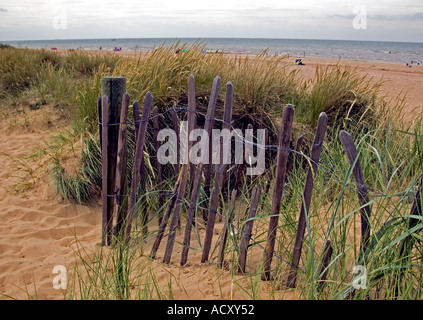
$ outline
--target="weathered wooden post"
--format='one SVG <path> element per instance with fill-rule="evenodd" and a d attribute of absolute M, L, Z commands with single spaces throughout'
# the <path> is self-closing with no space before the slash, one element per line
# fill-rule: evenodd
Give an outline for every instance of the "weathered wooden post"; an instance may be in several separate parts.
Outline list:
<path fill-rule="evenodd" d="M 115 195 L 115 201 L 114 216 L 116 217 L 115 228 L 115 236 L 122 236 L 122 229 L 127 213 L 127 205 L 128 203 L 126 197 L 127 189 L 127 121 L 130 98 L 130 94 L 126 93 L 123 96 L 121 112 L 118 141 L 117 164 L 116 170 Z"/>
<path fill-rule="evenodd" d="M 205 196 L 205 208 L 201 211 L 203 211 L 203 219 L 206 226 L 208 222 L 209 209 L 208 207 L 210 199 L 210 186 L 212 178 L 212 168 L 213 170 L 212 158 L 213 146 L 212 135 L 209 136 L 208 150 L 209 156 L 208 163 L 204 164 L 204 184 L 203 189 Z M 213 131 L 214 128 L 215 122 L 214 120 L 213 120 L 211 126 Z"/>
<path fill-rule="evenodd" d="M 158 151 L 160 147 L 161 143 L 158 139 L 158 134 L 160 130 L 159 125 L 159 115 L 158 108 L 156 105 L 153 109 L 153 126 L 154 132 L 153 136 L 155 148 L 156 161 L 157 179 L 157 184 L 160 186 L 162 183 L 162 166 L 159 160 L 158 155 Z M 159 194 L 158 203 L 158 207 L 160 208 L 163 206 L 164 202 L 164 197 L 162 193 Z M 161 220 L 160 218 L 159 221 Z"/>
<path fill-rule="evenodd" d="M 150 255 L 151 258 L 155 258 L 158 249 L 163 237 L 165 229 L 174 207 L 176 206 L 174 215 L 178 215 L 182 205 L 182 200 L 184 196 L 185 186 L 185 182 L 181 181 L 186 180 L 188 168 L 188 164 L 184 164 L 181 171 L 180 171 L 174 188 L 172 197 L 170 198 L 164 215 L 160 224 L 158 233 L 152 248 Z M 188 130 L 187 134 L 189 138 L 190 129 L 192 130 L 194 126 L 194 122 L 196 121 L 195 113 L 196 109 L 195 98 L 195 80 L 193 75 L 191 75 L 188 80 Z M 167 249 L 166 247 L 167 254 L 164 259 L 165 262 L 170 259 L 173 248 L 173 244 L 174 240 L 172 235 L 168 240 Z M 193 143 L 188 141 L 188 148 L 187 152 L 188 154 Z M 183 188 L 180 187 L 184 184 Z"/>
<path fill-rule="evenodd" d="M 224 255 L 227 239 L 229 229 L 229 225 L 231 225 L 232 224 L 234 209 L 236 199 L 237 195 L 237 190 L 233 188 L 231 195 L 228 211 L 227 220 L 225 220 L 225 224 L 221 232 L 221 238 L 218 253 L 218 266 L 223 268 L 224 264 Z"/>
<path fill-rule="evenodd" d="M 126 91 L 126 79 L 123 77 L 103 77 L 101 81 L 102 91 L 102 133 L 102 201 L 103 206 L 102 211 L 102 245 L 110 245 L 112 236 L 113 220 L 115 179 L 117 159 L 118 139 L 122 99 L 123 95 Z"/>
<path fill-rule="evenodd" d="M 319 284 L 318 285 L 318 289 L 320 290 L 324 287 L 324 283 L 326 279 L 327 273 L 327 268 L 329 265 L 333 251 L 330 240 L 327 240 L 325 246 L 323 253 L 323 259 L 319 274 L 320 274 Z"/>
<path fill-rule="evenodd" d="M 260 186 L 253 189 L 247 218 L 243 230 L 243 234 L 241 240 L 239 252 L 238 271 L 240 273 L 245 273 L 246 262 L 247 256 L 247 252 L 252 233 L 253 223 L 255 221 L 251 220 L 255 217 L 262 189 L 262 187 Z"/>
<path fill-rule="evenodd" d="M 135 205 L 137 200 L 137 196 L 138 188 L 141 177 L 140 170 L 141 172 L 141 165 L 143 157 L 143 151 L 146 134 L 150 112 L 152 107 L 153 99 L 153 94 L 149 91 L 146 95 L 144 103 L 142 117 L 141 116 L 139 131 L 136 146 L 132 178 L 131 185 L 131 189 L 129 199 L 129 203 L 127 223 L 126 234 L 126 242 L 129 243 L 130 239 L 130 235 L 132 227 L 132 223 L 135 215 Z M 146 221 L 146 217 L 142 217 L 143 223 Z M 146 225 L 143 225 L 143 233 L 146 229 Z"/>
<path fill-rule="evenodd" d="M 194 219 L 195 210 L 196 208 L 197 198 L 201 182 L 201 178 L 203 169 L 203 163 L 200 162 L 197 167 L 194 178 L 190 202 L 187 214 L 187 222 L 185 231 L 182 251 L 181 256 L 181 260 L 180 264 L 185 266 L 187 259 L 190 242 L 192 226 Z M 211 134 L 212 126 L 212 122 L 214 115 L 217 100 L 218 96 L 218 92 L 220 84 L 220 77 L 216 76 L 213 82 L 210 99 L 207 112 L 205 125 L 204 130 L 209 135 Z M 203 136 L 202 139 L 208 138 L 208 136 Z"/>
<path fill-rule="evenodd" d="M 361 166 L 360 160 L 358 157 L 358 153 L 353 140 L 349 133 L 343 130 L 341 130 L 339 134 L 340 139 L 343 144 L 349 160 L 351 166 L 355 165 L 354 166 L 353 173 L 355 180 L 360 206 L 362 207 L 361 212 L 361 240 L 360 251 L 365 252 L 367 248 L 368 243 L 370 236 L 369 221 L 371 213 L 370 205 L 368 205 L 369 200 L 368 196 L 367 187 L 365 183 L 364 177 Z"/>
<path fill-rule="evenodd" d="M 228 155 L 223 155 L 223 153 L 231 146 L 227 146 L 228 140 L 227 142 L 224 137 L 224 145 L 222 145 L 221 152 L 222 156 L 221 158 L 222 162 L 217 165 L 216 170 L 216 175 L 215 175 L 213 191 L 210 199 L 209 206 L 209 210 L 206 229 L 206 233 L 203 248 L 203 252 L 201 260 L 202 264 L 203 263 L 208 260 L 209 256 L 215 223 L 216 212 L 218 208 L 220 195 L 224 178 L 229 165 L 230 159 L 228 159 Z M 233 86 L 231 82 L 228 82 L 226 86 L 226 93 L 224 109 L 224 122 L 221 130 L 230 130 L 230 127 L 232 119 L 233 95 Z"/>
<path fill-rule="evenodd" d="M 169 228 L 169 232 L 168 239 L 163 260 L 164 263 L 170 263 L 170 261 L 173 250 L 176 234 L 176 230 L 178 226 L 180 215 L 181 210 L 185 193 L 185 189 L 186 185 L 188 170 L 188 166 L 186 163 L 182 166 L 180 184 L 178 190 L 175 207 L 174 211 Z"/>
<path fill-rule="evenodd" d="M 303 244 L 303 240 L 306 227 L 306 213 L 308 217 L 314 183 L 314 178 L 317 172 L 317 167 L 319 160 L 327 127 L 328 119 L 326 114 L 322 112 L 319 117 L 314 140 L 313 142 L 311 154 L 311 165 L 309 167 L 303 193 L 303 200 L 301 206 L 295 242 L 294 247 L 290 273 L 287 280 L 287 286 L 294 289 L 296 285 L 297 273 Z"/>
<path fill-rule="evenodd" d="M 191 133 L 197 126 L 196 103 L 195 83 L 195 79 L 193 75 L 190 75 L 188 82 L 188 114 L 187 119 L 188 117 L 188 139 Z M 190 161 L 189 170 L 189 190 L 191 195 L 194 180 L 195 172 L 195 164 Z M 188 149 L 189 151 L 193 145 L 193 141 L 188 140 Z"/>
<path fill-rule="evenodd" d="M 135 142 L 137 141 L 139 128 L 140 124 L 140 113 L 139 104 L 138 100 L 135 100 L 133 104 L 133 115 L 135 131 Z"/>
<path fill-rule="evenodd" d="M 172 108 L 171 111 L 172 125 L 173 129 L 176 133 L 176 135 L 177 143 L 175 152 L 177 159 L 176 157 L 177 160 L 174 166 L 175 170 L 175 175 L 178 176 L 179 176 L 179 162 L 180 164 L 179 157 L 180 140 L 179 127 L 179 118 L 177 113 L 175 110 L 175 108 Z"/>
<path fill-rule="evenodd" d="M 168 201 L 168 202 L 164 215 L 161 220 L 158 232 L 150 253 L 150 258 L 154 259 L 163 237 L 168 221 L 171 215 L 173 209 L 175 205 L 179 189 L 181 182 L 182 172 L 180 172 L 180 173 L 175 184 L 172 195 Z"/>
<path fill-rule="evenodd" d="M 271 264 L 274 253 L 274 249 L 276 238 L 277 229 L 282 195 L 284 187 L 285 177 L 287 165 L 287 161 L 289 152 L 289 147 L 291 139 L 292 126 L 294 115 L 294 109 L 292 105 L 288 104 L 284 109 L 282 117 L 281 133 L 280 134 L 278 155 L 277 156 L 276 177 L 271 210 L 271 215 L 268 232 L 267 243 L 264 254 L 263 271 L 261 278 L 263 281 L 267 281 L 271 280 L 270 272 L 271 270 Z"/>
<path fill-rule="evenodd" d="M 97 108 L 98 116 L 99 132 L 99 136 L 100 150 L 102 147 L 102 98 L 101 96 L 97 98 Z"/>
<path fill-rule="evenodd" d="M 244 162 L 246 166 L 250 167 L 252 163 L 252 161 L 253 151 L 252 153 L 253 148 L 250 149 L 250 146 L 247 147 L 247 144 L 251 144 L 251 146 L 254 146 L 254 144 L 253 125 L 251 123 L 247 125 L 247 129 L 245 135 L 245 141 Z M 253 177 L 250 175 L 251 176 L 246 175 L 246 181 L 247 185 L 251 185 L 253 181 Z M 260 153 L 260 148 L 257 148 L 257 155 L 259 151 Z M 251 149 L 251 153 L 246 151 Z"/>

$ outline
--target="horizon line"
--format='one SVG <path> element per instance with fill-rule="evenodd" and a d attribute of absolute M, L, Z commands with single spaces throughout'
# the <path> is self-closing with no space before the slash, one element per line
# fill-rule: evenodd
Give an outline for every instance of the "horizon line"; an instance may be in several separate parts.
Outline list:
<path fill-rule="evenodd" d="M 0 42 L 16 42 L 23 41 L 21 42 L 40 41 L 58 41 L 81 40 L 118 40 L 141 39 L 172 39 L 176 40 L 181 39 L 190 39 L 200 41 L 203 39 L 243 39 L 266 40 L 302 40 L 325 41 L 341 41 L 364 42 L 382 42 L 405 43 L 414 43 L 423 44 L 423 41 L 409 41 L 387 40 L 375 40 L 341 39 L 312 38 L 282 38 L 250 37 L 189 37 L 144 37 L 140 38 L 134 37 L 125 38 L 113 37 L 108 37 L 106 38 L 67 38 L 45 39 L 31 39 L 9 40 L 0 40 Z"/>

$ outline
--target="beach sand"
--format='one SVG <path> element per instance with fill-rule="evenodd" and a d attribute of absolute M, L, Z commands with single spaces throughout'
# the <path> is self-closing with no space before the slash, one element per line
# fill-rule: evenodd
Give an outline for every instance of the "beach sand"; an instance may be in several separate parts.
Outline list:
<path fill-rule="evenodd" d="M 3 117 L 3 125 L 0 129 L 0 160 L 2 164 L 0 171 L 0 251 L 0 299 L 16 298 L 26 299 L 36 295 L 40 299 L 63 299 L 62 292 L 53 288 L 52 282 L 56 275 L 52 273 L 55 265 L 64 265 L 70 274 L 77 259 L 75 252 L 78 243 L 86 249 L 88 255 L 99 245 L 101 232 L 101 206 L 96 202 L 90 207 L 70 204 L 56 197 L 45 163 L 29 158 L 35 147 L 42 145 L 44 139 L 67 125 L 64 120 L 56 117 L 52 106 L 44 106 L 38 110 L 29 110 L 28 106 L 23 106 L 21 112 Z M 190 251 L 188 267 L 180 267 L 178 263 L 180 246 L 175 244 L 174 257 L 170 266 L 163 265 L 161 261 L 166 242 L 165 237 L 158 253 L 158 258 L 152 265 L 157 276 L 158 284 L 165 297 L 170 278 L 174 279 L 173 291 L 175 299 L 240 299 L 245 298 L 233 282 L 229 271 L 222 271 L 213 265 L 200 265 L 200 252 Z M 423 66 L 414 66 L 408 69 L 405 65 L 356 61 L 302 58 L 305 65 L 289 67 L 299 70 L 299 74 L 306 79 L 313 79 L 317 66 L 332 66 L 337 63 L 356 67 L 359 72 L 367 73 L 377 81 L 382 77 L 385 81 L 381 89 L 386 96 L 393 99 L 400 95 L 406 94 L 407 107 L 406 112 L 410 112 L 409 121 L 413 119 L 412 109 L 423 110 Z M 276 291 L 280 298 L 295 298 L 295 291 Z M 261 283 L 262 297 L 266 297 L 269 290 L 267 283 Z M 130 52 L 112 53 L 135 57 L 140 53 Z M 179 233 L 176 240 L 181 241 L 183 235 Z M 216 231 L 222 227 L 222 223 L 217 223 Z M 151 242 L 145 246 L 148 254 Z M 19 166 L 25 170 L 18 170 Z"/>

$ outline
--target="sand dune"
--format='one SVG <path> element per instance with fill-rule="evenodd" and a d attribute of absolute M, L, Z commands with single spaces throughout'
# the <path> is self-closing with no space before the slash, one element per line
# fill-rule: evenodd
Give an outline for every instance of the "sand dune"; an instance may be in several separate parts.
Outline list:
<path fill-rule="evenodd" d="M 52 271 L 55 265 L 64 265 L 71 268 L 76 258 L 73 250 L 76 238 L 83 243 L 94 244 L 99 242 L 100 232 L 99 225 L 101 221 L 98 211 L 98 206 L 90 207 L 72 205 L 64 202 L 56 197 L 44 164 L 35 162 L 27 157 L 33 150 L 37 146 L 57 129 L 51 130 L 52 125 L 42 120 L 49 111 L 40 109 L 24 116 L 32 118 L 27 126 L 20 125 L 24 115 L 20 114 L 1 120 L 12 125 L 1 128 L 0 137 L 0 160 L 2 164 L 0 171 L 0 184 L 2 188 L 0 196 L 0 298 L 6 298 L 5 295 L 15 298 L 24 299 L 31 298 L 27 294 L 43 299 L 62 298 L 62 294 L 52 286 L 52 281 L 55 275 Z M 27 166 L 26 170 L 18 170 L 22 162 Z M 30 174 L 28 170 L 35 171 Z"/>
<path fill-rule="evenodd" d="M 90 207 L 69 204 L 56 196 L 51 183 L 45 163 L 28 158 L 34 147 L 39 146 L 42 141 L 67 124 L 54 117 L 54 111 L 44 106 L 38 110 L 8 116 L 1 119 L 5 124 L 0 129 L 0 164 L 0 237 L 0 299 L 14 298 L 25 299 L 36 296 L 40 299 L 63 299 L 61 291 L 53 288 L 52 283 L 55 274 L 51 273 L 55 265 L 63 265 L 71 271 L 76 260 L 75 251 L 78 240 L 88 251 L 94 250 L 100 241 L 101 229 L 101 208 L 99 204 L 94 204 Z M 172 266 L 163 266 L 159 260 L 152 262 L 157 271 L 157 279 L 161 287 L 165 288 L 168 284 L 170 271 L 183 287 L 174 286 L 174 299 L 196 299 L 243 298 L 241 292 L 236 288 L 229 273 L 220 271 L 215 266 L 199 265 L 199 252 L 190 251 L 189 266 L 182 268 L 177 265 L 177 260 Z M 387 80 L 382 88 L 387 95 L 393 98 L 402 93 L 406 93 L 409 107 L 423 109 L 423 65 L 410 68 L 400 65 L 356 61 L 348 63 L 377 78 L 383 77 Z M 303 66 L 295 66 L 304 77 L 313 78 L 316 65 L 333 65 L 337 61 L 324 59 L 306 59 Z M 262 291 L 266 296 L 266 283 L 262 283 Z M 281 292 L 291 297 L 296 292 Z M 158 251 L 158 258 L 162 257 L 163 251 Z M 182 234 L 178 234 L 177 241 L 181 241 Z M 220 284 L 216 283 L 218 273 Z M 175 246 L 176 253 L 181 249 Z M 216 228 L 222 227 L 221 222 Z M 161 250 L 166 246 L 162 243 Z"/>

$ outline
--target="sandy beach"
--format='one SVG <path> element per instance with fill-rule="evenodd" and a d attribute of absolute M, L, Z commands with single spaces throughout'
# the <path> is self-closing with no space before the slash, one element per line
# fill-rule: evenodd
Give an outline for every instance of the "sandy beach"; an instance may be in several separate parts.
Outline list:
<path fill-rule="evenodd" d="M 53 288 L 52 282 L 55 276 L 52 269 L 57 265 L 64 265 L 70 273 L 78 260 L 76 256 L 77 244 L 84 246 L 89 254 L 100 244 L 101 228 L 101 205 L 95 202 L 92 206 L 73 205 L 56 197 L 45 163 L 29 160 L 34 148 L 41 145 L 44 139 L 67 126 L 63 119 L 55 118 L 53 106 L 48 106 L 30 112 L 28 106 L 23 106 L 23 112 L 2 116 L 2 120 L 6 125 L 0 127 L 0 160 L 2 164 L 0 171 L 0 257 L 0 299 L 7 299 L 11 298 L 26 299 L 36 295 L 39 299 L 63 299 L 62 291 Z M 414 119 L 412 111 L 423 112 L 423 65 L 408 67 L 404 64 L 310 58 L 304 57 L 302 66 L 293 65 L 288 68 L 297 70 L 304 79 L 313 79 L 317 66 L 330 67 L 337 64 L 355 67 L 360 73 L 367 74 L 376 81 L 384 79 L 380 92 L 388 99 L 395 99 L 404 95 L 407 103 L 406 118 L 411 123 Z M 173 299 L 241 299 L 245 298 L 240 290 L 236 288 L 228 271 L 223 271 L 212 265 L 199 265 L 201 252 L 190 251 L 189 265 L 181 268 L 176 261 L 169 266 L 162 265 L 159 258 L 153 262 L 153 267 L 156 271 L 158 283 L 165 294 L 171 273 L 175 279 Z M 280 298 L 295 298 L 295 290 L 289 291 L 276 291 Z M 110 53 L 131 57 L 137 57 L 139 52 L 125 52 Z M 262 283 L 263 298 L 267 295 L 266 283 Z M 163 244 L 158 254 L 161 259 L 165 248 Z M 177 241 L 182 241 L 183 234 L 177 234 Z M 219 222 L 215 230 L 222 228 L 223 224 Z M 101 51 L 91 51 L 92 54 L 105 53 Z M 16 170 L 27 165 L 26 170 Z M 230 59 L 234 54 L 226 54 Z M 18 159 L 24 160 L 25 164 L 21 163 Z"/>

